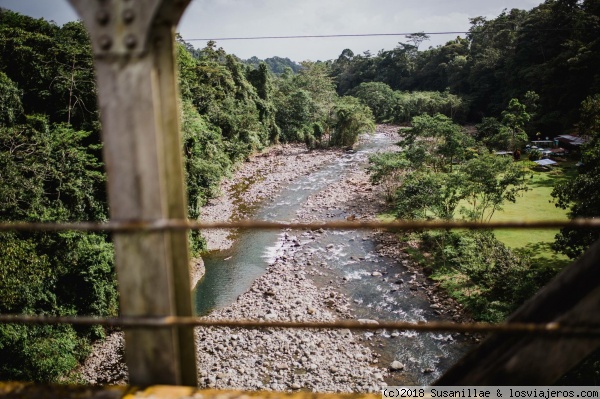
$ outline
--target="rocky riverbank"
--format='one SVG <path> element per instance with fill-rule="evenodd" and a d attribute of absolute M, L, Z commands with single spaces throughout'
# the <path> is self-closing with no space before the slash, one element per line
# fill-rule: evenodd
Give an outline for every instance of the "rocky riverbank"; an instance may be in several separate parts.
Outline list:
<path fill-rule="evenodd" d="M 362 159 L 353 167 L 352 171 L 347 177 L 329 185 L 326 189 L 311 196 L 301 209 L 297 212 L 298 220 L 309 222 L 321 220 L 323 211 L 327 212 L 324 216 L 330 218 L 343 216 L 348 220 L 375 220 L 378 215 L 386 212 L 390 206 L 385 202 L 384 187 L 371 184 L 366 166 L 367 159 Z M 412 273 L 412 277 L 407 283 L 417 292 L 426 296 L 435 314 L 442 315 L 455 321 L 468 322 L 473 322 L 462 306 L 439 288 L 439 284 L 427 278 L 421 267 L 410 259 L 407 251 L 409 244 L 399 241 L 397 235 L 384 231 L 365 231 L 364 237 L 372 240 L 377 243 L 376 248 L 378 255 L 393 259 L 399 268 L 406 268 Z M 377 131 L 393 138 L 398 137 L 398 127 L 387 125 L 379 125 Z M 387 152 L 400 150 L 398 146 L 393 145 L 381 151 Z M 381 275 L 382 280 L 387 278 Z"/>
<path fill-rule="evenodd" d="M 201 214 L 201 220 L 209 222 L 247 219 L 258 204 L 265 200 L 272 199 L 283 185 L 295 179 L 301 175 L 307 175 L 319 167 L 331 161 L 340 155 L 341 151 L 337 149 L 319 150 L 307 150 L 305 145 L 299 144 L 287 144 L 271 147 L 263 152 L 250 157 L 248 161 L 240 164 L 232 177 L 223 181 L 221 187 L 222 195 L 209 201 L 203 208 Z M 235 237 L 235 233 L 224 229 L 204 232 L 208 250 L 223 250 L 230 247 Z"/>
<path fill-rule="evenodd" d="M 197 345 L 200 353 L 199 364 L 201 386 L 220 388 L 281 390 L 286 391 L 301 389 L 323 392 L 373 392 L 390 383 L 399 384 L 411 384 L 415 381 L 402 372 L 404 364 L 389 357 L 391 353 L 386 353 L 385 340 L 400 339 L 398 332 L 377 331 L 375 335 L 348 331 L 282 330 L 256 330 L 209 328 L 197 329 Z M 355 318 L 351 302 L 338 288 L 345 283 L 343 279 L 316 285 L 314 280 L 322 277 L 328 265 L 315 260 L 310 244 L 318 241 L 324 230 L 286 232 L 281 235 L 275 262 L 269 266 L 265 274 L 254 283 L 249 291 L 241 295 L 234 304 L 212 313 L 209 318 L 226 319 L 304 321 L 333 320 L 337 318 Z M 361 159 L 344 178 L 311 196 L 296 214 L 299 221 L 313 221 L 343 216 L 349 220 L 370 220 L 386 209 L 382 188 L 371 185 L 366 169 L 366 159 Z M 432 310 L 439 315 L 447 313 L 468 321 L 458 306 L 437 289 L 408 258 L 398 245 L 398 241 L 393 234 L 382 232 L 364 232 L 363 238 L 377 241 L 377 254 L 396 260 L 398 269 L 407 268 L 412 271 L 412 278 L 407 281 L 415 295 L 427 296 L 432 302 Z M 380 126 L 377 132 L 396 137 L 397 128 Z M 372 276 L 387 282 L 389 269 L 384 274 L 375 272 Z M 425 374 L 433 373 L 433 369 L 426 367 L 420 371 Z M 396 145 L 385 150 L 395 150 Z"/>
<path fill-rule="evenodd" d="M 374 392 L 379 390 L 387 373 L 387 369 L 378 367 L 378 355 L 362 343 L 363 337 L 348 330 L 334 331 L 310 330 L 286 330 L 280 329 L 256 330 L 215 328 L 198 328 L 195 340 L 198 348 L 200 386 L 251 390 L 262 389 L 284 391 L 301 389 L 322 392 Z M 330 321 L 339 318 L 351 318 L 348 300 L 332 288 L 319 290 L 307 276 L 307 264 L 295 255 L 301 253 L 306 240 L 317 239 L 319 232 L 307 232 L 300 238 L 286 233 L 282 234 L 277 257 L 262 277 L 256 280 L 249 291 L 243 294 L 231 305 L 212 313 L 208 318 L 221 319 L 308 321 Z M 224 214 L 223 209 L 227 203 L 235 205 L 236 196 L 244 205 L 242 211 L 229 213 L 235 218 L 245 218 L 255 203 L 274 197 L 282 185 L 340 156 L 340 151 L 308 151 L 298 146 L 288 146 L 254 158 L 253 163 L 242 165 L 241 177 L 236 176 L 236 184 L 224 183 L 224 190 L 230 197 L 224 202 L 209 206 L 203 214 L 204 220 L 214 220 Z M 210 232 L 208 241 L 209 247 L 223 249 L 232 243 L 223 232 L 219 236 Z M 243 191 L 238 192 L 239 184 L 247 184 Z"/>
<path fill-rule="evenodd" d="M 196 329 L 196 340 L 199 356 L 200 386 L 212 388 L 228 388 L 248 390 L 262 389 L 284 391 L 303 389 L 319 392 L 377 392 L 380 388 L 387 371 L 383 368 L 378 367 L 378 355 L 362 344 L 363 338 L 361 334 L 354 334 L 349 330 L 336 331 L 307 329 L 298 330 L 284 329 L 252 330 L 208 327 Z M 282 248 L 277 259 L 253 285 L 250 291 L 240 296 L 234 304 L 211 314 L 208 319 L 280 320 L 300 322 L 305 321 L 332 321 L 339 318 L 351 318 L 348 301 L 331 287 L 320 291 L 307 276 L 306 265 L 294 259 L 294 254 L 302 251 L 302 241 L 315 236 L 309 233 L 300 239 L 284 233 L 281 240 Z"/>
<path fill-rule="evenodd" d="M 196 329 L 199 381 L 200 387 L 287 391 L 304 390 L 323 392 L 375 392 L 387 383 L 410 382 L 401 375 L 404 365 L 385 356 L 382 340 L 399 337 L 396 331 L 387 336 L 380 331 L 374 335 L 348 331 L 284 329 L 255 330 L 205 327 Z M 310 243 L 318 242 L 323 231 L 285 232 L 281 234 L 275 261 L 268 267 L 264 275 L 256 280 L 247 292 L 239 296 L 234 303 L 211 313 L 209 319 L 279 320 L 292 321 L 326 321 L 356 318 L 351 302 L 340 290 L 343 280 L 316 283 L 327 264 L 316 264 L 311 255 Z M 302 174 L 306 174 L 342 155 L 339 151 L 307 151 L 301 146 L 279 146 L 256 156 L 240 166 L 232 178 L 223 183 L 223 196 L 211 202 L 203 211 L 203 221 L 246 219 L 263 199 L 273 198 L 283 185 Z M 356 164 L 344 178 L 311 196 L 297 213 L 297 220 L 308 221 L 343 215 L 349 220 L 372 219 L 385 208 L 381 187 L 370 185 L 364 158 L 361 164 Z M 464 318 L 460 308 L 436 289 L 410 260 L 393 234 L 381 232 L 364 232 L 363 239 L 376 240 L 379 255 L 395 259 L 399 268 L 405 267 L 413 271 L 413 277 L 407 283 L 414 287 L 415 295 L 428 296 L 435 312 L 456 320 Z M 122 335 L 113 335 L 96 349 L 80 373 L 88 383 L 126 383 L 126 373 L 122 358 Z M 210 249 L 228 248 L 235 237 L 235 232 L 213 231 L 206 235 Z M 202 262 L 196 262 L 192 284 L 199 280 L 204 272 Z M 377 131 L 394 137 L 397 131 L 395 127 L 379 126 Z M 373 273 L 373 278 L 388 279 L 383 273 Z M 430 373 L 431 369 L 424 369 L 422 373 Z"/>
<path fill-rule="evenodd" d="M 247 219 L 259 203 L 274 197 L 283 185 L 295 179 L 300 175 L 307 175 L 324 164 L 330 162 L 341 154 L 341 150 L 337 149 L 319 150 L 307 150 L 304 144 L 283 144 L 271 147 L 260 153 L 254 154 L 245 162 L 240 164 L 232 176 L 222 182 L 220 187 L 221 195 L 217 198 L 211 199 L 203 208 L 201 214 L 201 220 L 205 222 L 230 221 Z M 235 237 L 235 231 L 224 229 L 216 229 L 203 232 L 208 251 L 219 250 L 225 250 L 231 246 Z M 204 274 L 204 265 L 201 258 L 191 260 L 191 284 L 193 288 Z"/>
<path fill-rule="evenodd" d="M 202 210 L 201 220 L 209 222 L 218 221 L 239 220 L 247 218 L 257 204 L 266 199 L 273 198 L 283 185 L 303 174 L 308 174 L 339 156 L 342 151 L 337 149 L 308 151 L 303 144 L 284 144 L 271 147 L 250 157 L 248 161 L 240 164 L 231 177 L 222 181 L 219 197 L 211 200 Z M 75 372 L 83 382 L 91 384 L 124 384 L 128 383 L 126 367 L 124 363 L 124 341 L 122 332 L 111 332 L 104 341 L 97 342 L 93 347 L 91 354 Z M 209 250 L 221 250 L 231 247 L 236 232 L 224 230 L 211 230 L 204 233 Z M 204 274 L 204 266 L 201 257 L 190 261 L 191 279 L 191 287 L 194 287 Z"/>

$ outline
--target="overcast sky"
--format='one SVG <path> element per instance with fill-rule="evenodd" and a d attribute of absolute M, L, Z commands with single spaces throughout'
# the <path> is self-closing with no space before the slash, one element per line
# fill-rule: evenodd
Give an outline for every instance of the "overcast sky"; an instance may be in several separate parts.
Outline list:
<path fill-rule="evenodd" d="M 185 40 L 211 38 L 269 36 L 354 34 L 457 31 L 468 31 L 470 18 L 480 16 L 494 18 L 505 9 L 519 8 L 528 10 L 544 2 L 540 0 L 292 0 L 193 0 L 178 28 Z M 407 42 L 403 36 L 362 38 L 322 38 L 306 39 L 217 41 L 219 46 L 243 59 L 256 56 L 262 59 L 273 56 L 288 57 L 294 61 L 335 59 L 346 47 L 358 54 L 368 50 L 375 54 L 382 49 L 388 50 L 394 48 L 399 41 Z M 59 25 L 78 18 L 66 0 L 0 0 L 0 6 L 34 17 L 55 21 Z M 421 49 L 445 43 L 457 35 L 432 35 L 430 41 L 422 44 Z M 204 47 L 206 41 L 191 41 L 195 47 Z"/>

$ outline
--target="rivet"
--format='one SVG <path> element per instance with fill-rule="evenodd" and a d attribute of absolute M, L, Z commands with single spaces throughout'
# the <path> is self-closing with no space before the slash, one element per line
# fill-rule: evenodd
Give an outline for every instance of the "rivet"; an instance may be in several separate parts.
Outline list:
<path fill-rule="evenodd" d="M 104 35 L 99 38 L 99 45 L 101 49 L 106 50 L 110 49 L 112 45 L 112 39 L 108 36 Z"/>
<path fill-rule="evenodd" d="M 96 15 L 96 19 L 98 23 L 102 25 L 106 25 L 109 22 L 110 18 L 110 14 L 105 10 L 99 10 Z"/>
<path fill-rule="evenodd" d="M 130 34 L 125 37 L 124 42 L 125 46 L 129 49 L 132 49 L 136 47 L 137 43 L 137 41 L 134 35 Z"/>
<path fill-rule="evenodd" d="M 129 24 L 130 23 L 134 20 L 135 16 L 135 14 L 132 9 L 128 9 L 124 10 L 122 15 L 124 22 Z"/>

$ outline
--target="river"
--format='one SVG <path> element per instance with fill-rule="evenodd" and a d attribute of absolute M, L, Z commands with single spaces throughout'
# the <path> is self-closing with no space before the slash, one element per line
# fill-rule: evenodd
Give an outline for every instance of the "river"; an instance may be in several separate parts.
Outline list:
<path fill-rule="evenodd" d="M 322 231 L 315 240 L 313 234 L 292 232 L 302 244 L 302 250 L 295 254 L 295 259 L 304 262 L 313 272 L 312 279 L 317 286 L 335 285 L 337 291 L 351 299 L 353 312 L 356 318 L 405 321 L 426 321 L 443 320 L 431 307 L 425 296 L 408 283 L 414 278 L 413 274 L 395 260 L 378 254 L 372 232 L 351 231 Z M 285 233 L 270 231 L 244 231 L 236 235 L 234 245 L 226 251 L 216 251 L 203 255 L 206 272 L 194 290 L 197 315 L 203 315 L 231 304 L 252 285 L 286 246 L 295 245 L 293 241 L 283 239 Z M 458 335 L 434 333 L 419 334 L 411 332 L 379 331 L 364 334 L 364 342 L 380 353 L 382 364 L 388 364 L 397 359 L 406 367 L 402 373 L 394 373 L 386 382 L 396 384 L 430 384 L 472 346 Z M 352 175 L 357 169 L 365 166 L 369 155 L 389 148 L 397 139 L 379 131 L 358 146 L 356 152 L 345 154 L 310 174 L 299 173 L 298 177 L 284 186 L 276 197 L 244 212 L 251 214 L 253 219 L 273 221 L 290 221 L 297 218 L 297 213 L 311 196 Z M 316 206 L 311 215 L 323 220 L 337 220 L 346 218 L 350 213 L 346 210 L 322 209 Z"/>

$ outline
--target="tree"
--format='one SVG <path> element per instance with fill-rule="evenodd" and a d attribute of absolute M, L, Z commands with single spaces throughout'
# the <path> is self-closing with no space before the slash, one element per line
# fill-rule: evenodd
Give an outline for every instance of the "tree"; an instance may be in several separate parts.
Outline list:
<path fill-rule="evenodd" d="M 476 157 L 465 162 L 461 169 L 465 175 L 464 194 L 469 207 L 464 207 L 461 211 L 468 219 L 483 222 L 489 222 L 496 211 L 501 210 L 505 201 L 515 202 L 518 193 L 527 189 L 525 181 L 525 171 L 510 158 L 496 156 L 485 152 Z"/>
<path fill-rule="evenodd" d="M 529 91 L 524 95 L 526 105 L 522 103 L 516 98 L 511 99 L 506 109 L 502 113 L 502 120 L 500 123 L 495 117 L 484 117 L 481 123 L 477 125 L 478 138 L 484 142 L 490 149 L 503 150 L 507 149 L 513 151 L 522 148 L 530 140 L 524 128 L 530 120 L 537 107 L 537 101 L 539 97 L 535 92 Z M 528 112 L 530 108 L 532 113 Z"/>
<path fill-rule="evenodd" d="M 25 123 L 0 128 L 0 221 L 18 220 L 52 222 L 87 220 L 105 221 L 107 213 L 102 166 L 96 156 L 97 148 L 84 144 L 91 133 L 73 129 L 65 124 L 50 126 L 44 116 L 27 116 Z M 45 233 L 12 233 L 1 233 L 0 260 L 0 313 L 26 314 L 115 316 L 117 312 L 117 297 L 112 245 L 105 234 L 88 234 L 77 232 Z M 103 330 L 97 327 L 77 328 L 70 326 L 21 326 L 2 324 L 0 330 L 0 378 L 7 380 L 57 381 L 74 367 L 88 352 L 90 340 L 103 336 Z"/>
<path fill-rule="evenodd" d="M 331 134 L 330 141 L 332 145 L 336 146 L 351 147 L 356 143 L 358 136 L 362 133 L 375 131 L 375 122 L 371 110 L 366 106 L 360 103 L 359 100 L 353 97 L 346 96 L 339 99 L 336 104 L 333 111 L 333 133 Z"/>
<path fill-rule="evenodd" d="M 337 97 L 334 84 L 333 79 L 330 75 L 330 68 L 327 64 L 320 62 L 302 62 L 302 69 L 294 78 L 294 83 L 297 88 L 304 90 L 309 93 L 311 98 L 314 103 L 313 116 L 313 120 L 319 122 L 325 122 L 330 116 Z"/>
<path fill-rule="evenodd" d="M 316 106 L 309 92 L 302 89 L 297 89 L 287 95 L 281 96 L 276 100 L 277 108 L 276 120 L 281 129 L 282 135 L 282 140 L 286 142 L 295 142 L 305 140 L 305 136 L 310 133 L 311 125 L 314 120 L 314 111 Z"/>
<path fill-rule="evenodd" d="M 438 173 L 425 171 L 423 172 L 413 172 L 406 177 L 396 193 L 396 216 L 401 219 L 432 219 L 453 220 L 456 208 L 465 195 L 463 194 L 464 176 L 460 173 Z"/>
<path fill-rule="evenodd" d="M 484 117 L 479 124 L 476 125 L 477 133 L 477 140 L 482 142 L 487 143 L 495 136 L 499 134 L 504 126 L 502 124 L 497 118 L 493 117 Z M 492 148 L 496 148 L 493 143 L 491 146 Z M 507 148 L 509 147 L 502 146 L 502 148 Z"/>
<path fill-rule="evenodd" d="M 287 58 L 277 57 L 277 56 L 268 58 L 261 60 L 254 56 L 249 59 L 243 61 L 244 63 L 252 66 L 256 68 L 262 63 L 264 63 L 267 65 L 270 72 L 276 75 L 280 75 L 284 72 L 286 68 L 290 68 L 294 73 L 298 73 L 302 68 L 302 66 L 286 57 Z"/>
<path fill-rule="evenodd" d="M 370 180 L 372 184 L 381 184 L 383 187 L 387 202 L 392 202 L 395 200 L 397 191 L 402 184 L 406 175 L 410 174 L 413 170 L 411 161 L 406 156 L 406 152 L 383 152 L 369 156 L 369 165 L 368 169 L 370 176 Z"/>
<path fill-rule="evenodd" d="M 21 100 L 25 114 L 47 114 L 51 123 L 68 122 L 76 129 L 83 129 L 98 133 L 96 95 L 90 42 L 82 22 L 70 22 L 61 27 L 43 20 L 35 20 L 7 10 L 0 10 L 0 71 L 4 72 L 23 92 Z"/>
<path fill-rule="evenodd" d="M 401 143 L 405 146 L 420 146 L 424 147 L 425 162 L 432 166 L 435 171 L 445 168 L 452 170 L 454 162 L 460 162 L 465 156 L 465 150 L 474 143 L 472 140 L 462 129 L 459 125 L 454 124 L 450 118 L 438 113 L 434 116 L 425 115 L 417 116 L 412 119 L 412 128 Z"/>
<path fill-rule="evenodd" d="M 21 100 L 21 92 L 17 86 L 7 75 L 0 71 L 0 125 L 10 126 L 17 122 L 17 119 L 22 115 L 23 111 Z"/>
<path fill-rule="evenodd" d="M 431 39 L 429 38 L 431 37 L 423 32 L 416 32 L 418 33 L 409 34 L 405 36 L 408 41 L 412 42 L 418 51 L 420 45 L 423 41 Z"/>
<path fill-rule="evenodd" d="M 371 110 L 377 122 L 384 123 L 392 122 L 396 119 L 397 107 L 396 97 L 393 90 L 387 84 L 379 82 L 371 82 L 367 83 L 361 83 L 360 85 L 349 92 L 350 95 L 359 98 L 363 104 L 367 105 Z"/>
<path fill-rule="evenodd" d="M 502 112 L 502 123 L 508 130 L 507 132 L 510 136 L 507 148 L 513 151 L 521 147 L 528 139 L 524 129 L 525 124 L 531 119 L 531 115 L 527 111 L 525 105 L 520 103 L 516 98 L 510 99 L 510 101 L 506 110 Z"/>

